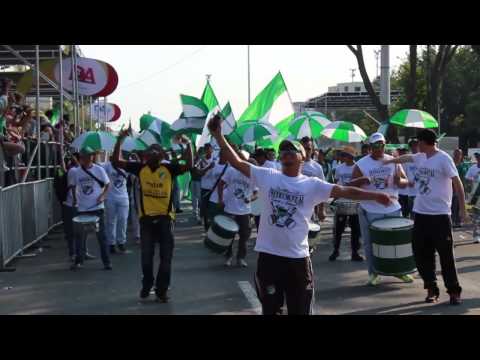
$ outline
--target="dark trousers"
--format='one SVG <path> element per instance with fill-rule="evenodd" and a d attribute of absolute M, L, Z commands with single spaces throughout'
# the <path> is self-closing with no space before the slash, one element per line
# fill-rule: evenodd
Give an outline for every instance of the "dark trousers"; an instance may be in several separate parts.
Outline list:
<path fill-rule="evenodd" d="M 452 225 L 450 216 L 446 215 L 432 215 L 414 214 L 413 245 L 413 251 L 418 271 L 424 282 L 424 288 L 429 289 L 437 287 L 435 251 L 439 254 L 441 268 L 445 286 L 448 293 L 461 293 L 461 288 L 458 280 L 456 268 L 453 245 Z"/>
<path fill-rule="evenodd" d="M 78 215 L 91 215 L 99 217 L 99 228 L 96 234 L 99 245 L 101 256 L 102 261 L 105 266 L 110 265 L 110 261 L 108 247 L 106 238 L 105 233 L 105 229 L 104 210 L 102 209 L 100 210 L 84 212 L 78 212 Z M 77 231 L 75 235 L 75 244 L 76 258 L 75 262 L 82 264 L 84 260 L 84 258 L 86 251 L 86 244 L 85 239 L 80 232 Z"/>
<path fill-rule="evenodd" d="M 227 215 L 233 218 L 237 223 L 239 227 L 239 238 L 237 254 L 237 259 L 245 259 L 247 251 L 247 243 L 249 239 L 251 234 L 250 221 L 250 214 L 244 215 L 235 215 L 227 213 Z M 233 240 L 230 246 L 226 253 L 226 256 L 229 257 L 233 256 Z"/>
<path fill-rule="evenodd" d="M 171 279 L 171 273 L 174 244 L 173 227 L 174 223 L 169 216 L 149 217 L 144 216 L 140 220 L 141 246 L 141 263 L 143 276 L 142 281 L 143 287 L 150 289 L 154 283 L 154 277 L 153 272 L 155 248 L 156 243 L 159 243 L 159 265 L 155 283 L 156 291 L 157 295 L 162 295 L 167 292 Z"/>
<path fill-rule="evenodd" d="M 260 220 L 260 216 L 254 216 L 254 217 L 255 222 L 257 233 L 259 229 Z"/>
<path fill-rule="evenodd" d="M 402 216 L 406 218 L 410 218 L 412 214 L 412 211 L 415 197 L 406 195 L 399 195 L 399 202 L 401 206 L 402 212 Z"/>
<path fill-rule="evenodd" d="M 277 315 L 285 294 L 289 315 L 313 315 L 314 285 L 312 264 L 309 257 L 297 259 L 287 258 L 264 253 L 259 253 L 255 278 L 255 282 L 257 294 L 262 305 L 262 311 L 263 315 Z"/>
<path fill-rule="evenodd" d="M 458 197 L 455 192 L 454 192 L 452 196 L 452 203 L 451 208 L 452 216 L 452 221 L 454 225 L 460 225 L 461 221 L 460 220 L 460 209 Z"/>
<path fill-rule="evenodd" d="M 201 189 L 200 210 L 200 216 L 201 216 L 203 220 L 204 228 L 205 232 L 207 231 L 209 227 L 208 206 L 209 201 L 206 196 L 210 191 L 211 190 L 205 189 Z"/>
<path fill-rule="evenodd" d="M 357 254 L 360 247 L 360 228 L 358 215 L 335 215 L 335 226 L 334 230 L 335 234 L 334 243 L 334 247 L 335 251 L 338 251 L 340 247 L 342 235 L 345 229 L 347 221 L 351 230 L 351 248 L 352 254 Z"/>
<path fill-rule="evenodd" d="M 67 244 L 69 252 L 69 256 L 71 257 L 75 255 L 75 237 L 74 232 L 73 219 L 76 215 L 76 208 L 62 204 L 62 218 L 65 237 Z"/>

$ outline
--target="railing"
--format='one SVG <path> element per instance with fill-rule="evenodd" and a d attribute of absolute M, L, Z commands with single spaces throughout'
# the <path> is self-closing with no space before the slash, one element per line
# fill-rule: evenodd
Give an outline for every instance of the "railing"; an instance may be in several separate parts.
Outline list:
<path fill-rule="evenodd" d="M 61 209 L 53 188 L 53 178 L 32 182 L 17 184 L 0 190 L 0 269 L 5 268 L 7 264 L 26 249 L 42 239 L 52 228 L 61 223 Z"/>

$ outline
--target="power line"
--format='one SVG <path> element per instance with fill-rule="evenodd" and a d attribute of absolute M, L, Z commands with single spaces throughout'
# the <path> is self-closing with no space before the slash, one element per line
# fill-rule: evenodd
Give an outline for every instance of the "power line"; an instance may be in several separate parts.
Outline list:
<path fill-rule="evenodd" d="M 206 45 L 188 54 L 179 60 L 163 69 L 157 72 L 153 73 L 146 77 L 142 79 L 125 85 L 117 89 L 116 91 L 118 91 L 125 88 L 139 84 L 145 81 L 147 81 L 158 75 L 167 71 L 183 62 L 194 55 L 205 49 L 209 45 Z"/>

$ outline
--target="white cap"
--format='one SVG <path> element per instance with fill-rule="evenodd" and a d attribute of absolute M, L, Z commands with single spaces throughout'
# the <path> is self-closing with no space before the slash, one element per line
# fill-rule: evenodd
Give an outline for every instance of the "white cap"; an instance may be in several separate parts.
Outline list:
<path fill-rule="evenodd" d="M 386 140 L 383 134 L 378 132 L 376 132 L 371 135 L 369 139 L 369 143 L 372 144 L 377 142 L 382 141 L 385 143 L 386 143 Z"/>

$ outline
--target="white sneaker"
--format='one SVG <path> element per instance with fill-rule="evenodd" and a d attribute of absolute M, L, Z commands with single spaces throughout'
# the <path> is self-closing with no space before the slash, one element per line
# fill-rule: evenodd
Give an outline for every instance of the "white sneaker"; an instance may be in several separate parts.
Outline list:
<path fill-rule="evenodd" d="M 480 236 L 478 236 L 474 238 L 474 243 L 478 244 L 479 242 L 480 244 Z"/>
<path fill-rule="evenodd" d="M 224 265 L 227 267 L 231 267 L 232 265 L 233 257 L 229 257 L 225 262 Z"/>
<path fill-rule="evenodd" d="M 376 274 L 371 274 L 370 276 L 369 274 L 369 279 L 367 283 L 368 286 L 376 286 L 378 285 L 380 280 L 378 275 Z"/>
<path fill-rule="evenodd" d="M 237 260 L 237 266 L 246 268 L 247 266 L 248 268 L 248 265 L 244 259 L 241 259 Z"/>

